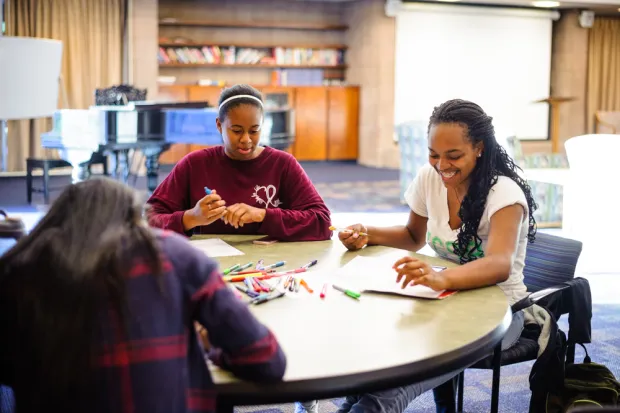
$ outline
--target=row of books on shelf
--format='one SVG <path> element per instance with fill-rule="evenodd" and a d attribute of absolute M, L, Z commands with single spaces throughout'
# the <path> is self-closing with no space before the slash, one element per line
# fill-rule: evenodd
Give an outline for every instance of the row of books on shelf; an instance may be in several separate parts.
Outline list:
<path fill-rule="evenodd" d="M 324 71 L 320 69 L 281 69 L 271 71 L 271 85 L 288 86 L 319 86 L 324 84 Z"/>
<path fill-rule="evenodd" d="M 275 47 L 271 48 L 238 48 L 234 46 L 225 47 L 213 46 L 205 46 L 200 48 L 195 47 L 159 48 L 158 59 L 159 63 L 211 64 L 264 64 L 336 66 L 344 63 L 343 51 L 335 49 L 311 49 Z"/>

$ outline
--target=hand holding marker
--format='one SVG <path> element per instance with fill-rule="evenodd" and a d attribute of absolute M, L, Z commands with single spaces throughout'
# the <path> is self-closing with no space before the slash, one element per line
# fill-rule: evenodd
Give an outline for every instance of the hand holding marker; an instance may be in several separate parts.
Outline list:
<path fill-rule="evenodd" d="M 347 228 L 339 228 L 332 226 L 330 226 L 329 229 L 333 231 L 348 233 L 353 233 L 356 232 L 352 230 Z M 368 234 L 364 232 L 359 232 L 359 236 L 368 236 Z"/>

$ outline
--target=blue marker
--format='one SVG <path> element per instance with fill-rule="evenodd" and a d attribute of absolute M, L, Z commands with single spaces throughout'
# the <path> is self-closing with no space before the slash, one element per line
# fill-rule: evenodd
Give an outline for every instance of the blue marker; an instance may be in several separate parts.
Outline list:
<path fill-rule="evenodd" d="M 210 188 L 209 190 L 209 188 L 205 186 L 204 188 L 206 195 L 210 195 L 212 192 Z"/>
<path fill-rule="evenodd" d="M 284 266 L 286 263 L 286 261 L 280 261 L 273 264 L 263 267 L 263 270 L 268 270 L 282 266 Z"/>

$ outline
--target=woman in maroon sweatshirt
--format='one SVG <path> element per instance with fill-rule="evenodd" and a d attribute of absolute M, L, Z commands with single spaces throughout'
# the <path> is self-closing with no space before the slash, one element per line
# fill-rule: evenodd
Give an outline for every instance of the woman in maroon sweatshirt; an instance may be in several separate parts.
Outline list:
<path fill-rule="evenodd" d="M 326 240 L 331 238 L 329 210 L 300 165 L 292 155 L 272 148 L 259 146 L 263 116 L 263 105 L 261 93 L 249 85 L 237 85 L 223 90 L 219 102 L 219 112 L 216 123 L 223 139 L 223 145 L 193 152 L 184 157 L 158 187 L 148 201 L 149 206 L 148 219 L 150 225 L 188 235 L 193 233 L 206 234 L 259 234 L 283 241 L 305 241 Z M 209 190 L 211 194 L 205 195 L 205 188 Z"/>

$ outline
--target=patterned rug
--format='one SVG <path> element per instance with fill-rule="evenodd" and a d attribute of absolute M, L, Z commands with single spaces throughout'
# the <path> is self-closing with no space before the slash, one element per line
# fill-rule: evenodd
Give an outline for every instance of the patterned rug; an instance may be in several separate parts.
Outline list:
<path fill-rule="evenodd" d="M 399 181 L 395 180 L 384 180 L 380 181 L 359 181 L 332 183 L 316 183 L 315 187 L 324 200 L 331 212 L 378 212 L 385 213 L 408 212 L 409 208 L 405 204 L 401 203 L 400 196 L 400 188 Z"/>

